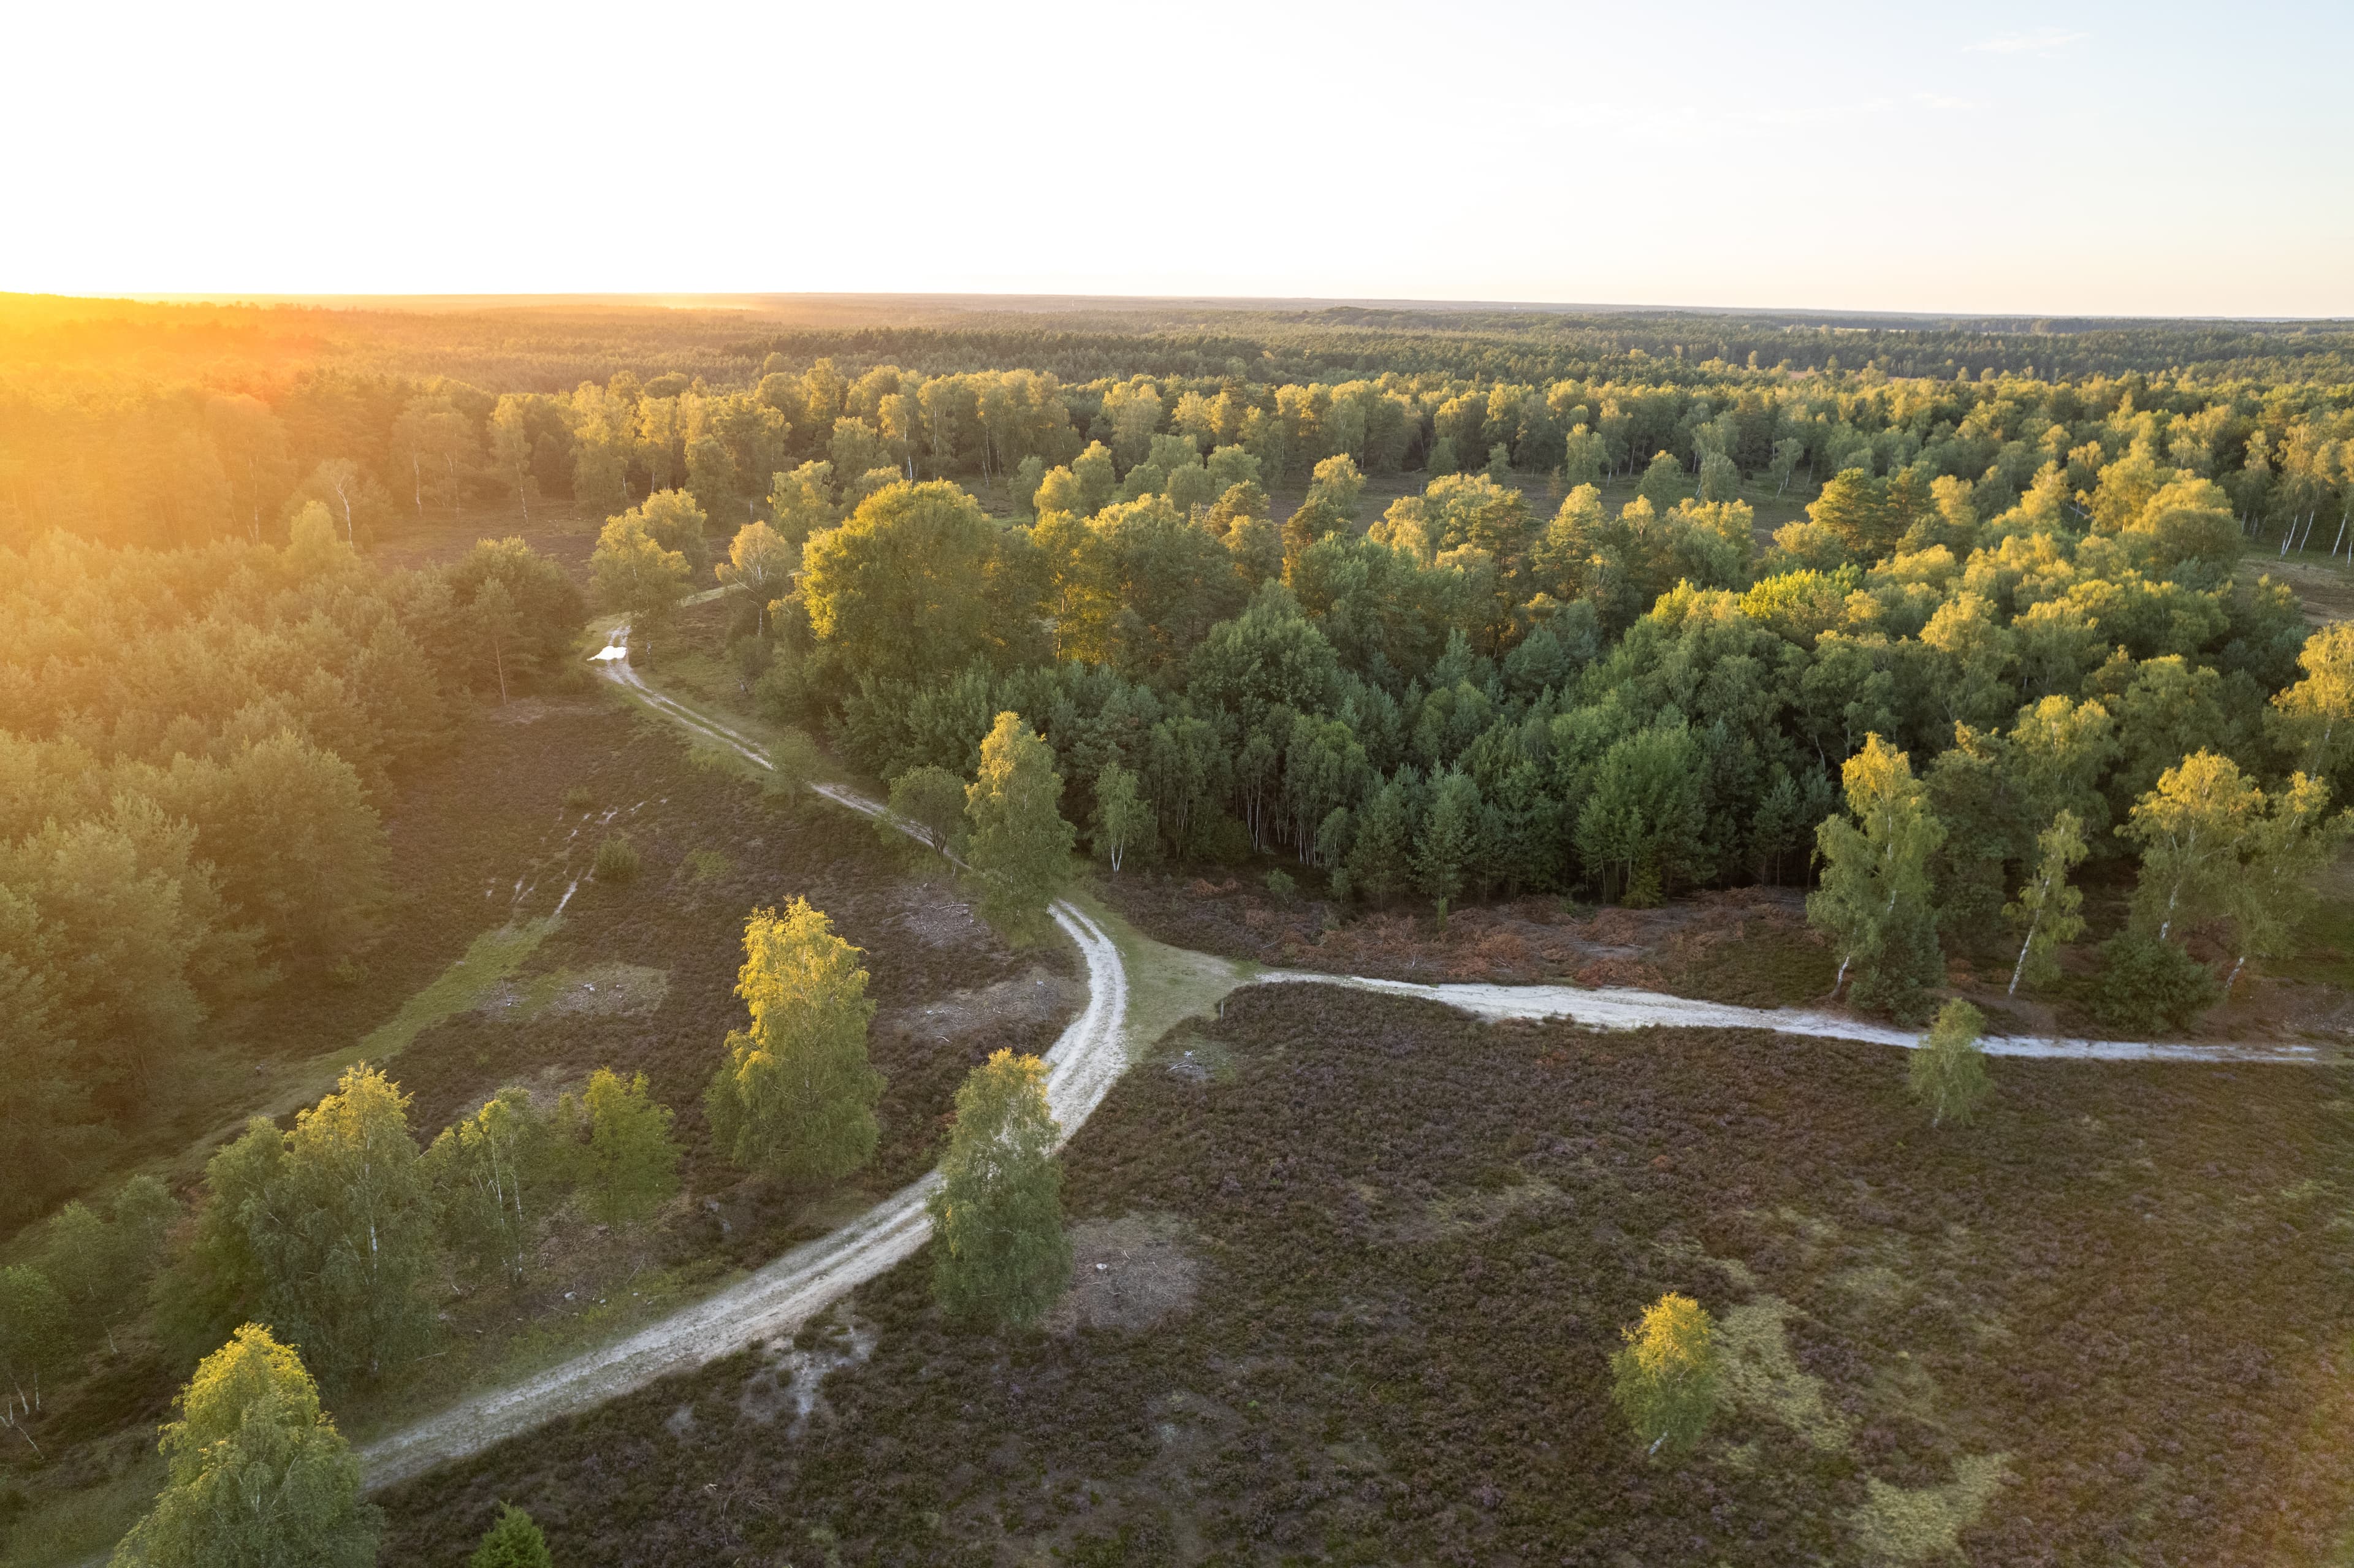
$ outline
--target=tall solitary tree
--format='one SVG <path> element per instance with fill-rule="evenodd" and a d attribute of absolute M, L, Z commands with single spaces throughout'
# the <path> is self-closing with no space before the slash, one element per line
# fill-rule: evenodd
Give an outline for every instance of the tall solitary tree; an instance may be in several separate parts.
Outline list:
<path fill-rule="evenodd" d="M 1645 1309 L 1638 1326 L 1621 1330 L 1627 1345 L 1611 1357 L 1614 1401 L 1651 1453 L 1665 1446 L 1672 1451 L 1688 1450 L 1698 1441 L 1716 1406 L 1720 1369 L 1711 1315 L 1691 1298 L 1670 1292 Z"/>
<path fill-rule="evenodd" d="M 985 916 L 1018 940 L 1034 939 L 1046 927 L 1049 906 L 1068 883 L 1076 831 L 1060 814 L 1058 803 L 1065 784 L 1047 745 L 1012 711 L 999 713 L 990 735 L 982 741 L 978 778 L 967 789 L 967 816 L 973 826 L 967 856 L 981 890 L 981 906 Z"/>
<path fill-rule="evenodd" d="M 1001 1049 L 968 1076 L 956 1096 L 956 1118 L 938 1187 L 927 1201 L 935 1225 L 933 1291 L 945 1308 L 958 1317 L 1023 1325 L 1035 1321 L 1068 1283 L 1072 1250 L 1064 1228 L 1059 1193 L 1061 1172 L 1054 1156 L 1060 1131 L 1045 1098 L 1045 1069 L 1040 1059 Z"/>
<path fill-rule="evenodd" d="M 295 1352 L 259 1325 L 248 1324 L 200 1365 L 178 1398 L 181 1418 L 164 1427 L 160 1446 L 167 1465 L 168 1481 L 152 1510 L 122 1542 L 111 1560 L 117 1568 L 273 1568 L 298 1563 L 323 1568 L 367 1568 L 376 1563 L 382 1532 L 381 1514 L 360 1498 L 360 1464 L 321 1406 L 316 1386 Z"/>
<path fill-rule="evenodd" d="M 885 1081 L 869 1065 L 867 1037 L 875 1005 L 865 995 L 867 973 L 858 961 L 861 951 L 833 934 L 827 916 L 798 897 L 781 915 L 772 909 L 756 911 L 748 922 L 737 994 L 748 1003 L 751 1027 L 727 1035 L 726 1054 L 705 1100 L 716 1143 L 734 1162 L 798 1185 L 831 1181 L 858 1168 L 872 1156 L 879 1134 L 874 1112 Z"/>

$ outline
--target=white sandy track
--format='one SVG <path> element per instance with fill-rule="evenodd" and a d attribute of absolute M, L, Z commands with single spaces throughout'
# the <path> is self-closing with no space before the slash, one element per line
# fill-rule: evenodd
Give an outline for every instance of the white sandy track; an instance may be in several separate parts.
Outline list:
<path fill-rule="evenodd" d="M 1922 1034 L 1823 1011 L 1766 1009 L 1721 1004 L 1632 989 L 1585 989 L 1556 985 L 1427 984 L 1299 971 L 1269 971 L 1257 977 L 1262 983 L 1320 983 L 1431 1000 L 1490 1019 L 1565 1019 L 1586 1027 L 1623 1031 L 1646 1027 L 1748 1028 L 1810 1037 L 1852 1040 L 1908 1048 L 1920 1046 Z M 2317 1065 L 2331 1058 L 2317 1046 L 2277 1043 L 2201 1044 L 2128 1042 L 1989 1035 L 1979 1042 L 1988 1055 L 2081 1060 Z"/>
<path fill-rule="evenodd" d="M 926 1200 L 938 1178 L 931 1172 L 823 1238 L 796 1248 L 738 1282 L 622 1339 L 503 1389 L 483 1393 L 370 1445 L 360 1455 L 370 1489 L 391 1486 L 544 1424 L 790 1332 L 846 1293 L 915 1254 L 930 1234 Z M 1051 911 L 1056 924 L 1077 948 L 1087 968 L 1088 1001 L 1047 1054 L 1049 1105 L 1066 1140 L 1098 1106 L 1128 1065 L 1124 1035 L 1129 985 L 1117 946 L 1085 913 L 1065 902 Z M 606 673 L 650 705 L 699 736 L 764 767 L 771 766 L 757 741 L 646 686 L 621 658 L 599 661 Z M 818 785 L 817 792 L 865 815 L 880 814 L 881 806 L 840 786 Z M 615 646 L 626 639 L 626 626 L 614 634 Z"/>

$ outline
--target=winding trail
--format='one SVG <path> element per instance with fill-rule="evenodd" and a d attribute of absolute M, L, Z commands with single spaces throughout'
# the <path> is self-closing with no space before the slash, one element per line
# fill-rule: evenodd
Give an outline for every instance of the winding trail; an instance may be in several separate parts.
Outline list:
<path fill-rule="evenodd" d="M 788 1332 L 845 1294 L 915 1254 L 929 1236 L 925 1201 L 938 1180 L 936 1171 L 918 1180 L 829 1235 L 802 1245 L 723 1290 L 620 1339 L 506 1387 L 478 1395 L 370 1445 L 360 1455 L 370 1489 L 394 1485 L 546 1423 Z M 1732 1027 L 1916 1048 L 1919 1035 L 1827 1012 L 1737 1007 L 1631 989 L 1587 990 L 1561 985 L 1427 984 L 1278 969 L 1238 978 L 1239 983 L 1330 985 L 1430 1000 L 1490 1019 L 1565 1019 L 1591 1028 Z M 1051 910 L 1055 923 L 1076 945 L 1087 969 L 1088 1002 L 1047 1053 L 1049 1101 L 1066 1140 L 1086 1121 L 1128 1066 L 1129 978 L 1113 938 L 1078 906 L 1065 900 Z M 1989 1036 L 1981 1043 L 1989 1054 L 2082 1060 L 2319 1065 L 2338 1057 L 2313 1045 L 2263 1043 L 2201 1044 Z M 627 661 L 627 625 L 621 625 L 595 661 L 603 673 L 636 699 L 698 737 L 767 769 L 774 767 L 758 740 L 648 685 Z M 816 793 L 869 817 L 882 814 L 882 805 L 841 785 L 811 784 Z"/>
<path fill-rule="evenodd" d="M 369 1489 L 392 1486 L 548 1422 L 789 1332 L 856 1287 L 917 1252 L 930 1234 L 926 1201 L 938 1178 L 933 1171 L 831 1234 L 791 1251 L 734 1284 L 625 1337 L 508 1386 L 479 1394 L 366 1446 L 360 1457 Z M 1046 1054 L 1048 1103 L 1066 1141 L 1106 1097 L 1127 1065 L 1128 979 L 1116 943 L 1084 911 L 1064 901 L 1051 910 L 1055 923 L 1076 947 L 1087 969 L 1087 1002 Z M 772 766 L 756 740 L 645 685 L 623 658 L 600 658 L 604 672 L 653 708 L 696 734 L 764 768 Z M 816 785 L 817 792 L 866 816 L 881 814 L 881 805 L 840 786 Z M 625 646 L 626 626 L 614 633 L 613 648 Z"/>

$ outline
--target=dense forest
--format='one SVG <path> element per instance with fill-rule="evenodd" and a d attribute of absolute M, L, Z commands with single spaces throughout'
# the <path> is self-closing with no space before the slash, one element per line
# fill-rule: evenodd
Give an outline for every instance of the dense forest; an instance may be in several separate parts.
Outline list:
<path fill-rule="evenodd" d="M 2253 551 L 2344 549 L 2354 513 L 2354 398 L 2340 332 L 2297 325 L 1843 322 L 1498 312 L 909 309 L 812 304 L 762 334 L 742 313 L 544 308 L 499 313 L 143 306 L 17 299 L 0 319 L 0 619 L 6 983 L 18 998 L 11 1053 L 70 1067 L 6 1074 L 17 1138 L 94 1139 L 212 1008 L 355 940 L 376 893 L 376 818 L 403 758 L 440 742 L 464 693 L 501 696 L 562 656 L 584 607 L 554 565 L 514 544 L 426 573 L 380 571 L 365 551 L 399 519 L 523 518 L 551 503 L 607 524 L 590 584 L 658 658 L 663 612 L 692 585 L 748 586 L 739 660 L 774 717 L 830 734 L 851 762 L 885 780 L 926 766 L 968 776 L 995 713 L 1014 710 L 1044 734 L 1068 782 L 1064 810 L 1111 853 L 1179 862 L 1284 851 L 1347 904 L 1564 889 L 1640 903 L 1727 882 L 1812 880 L 1818 837 L 1874 736 L 1896 757 L 1886 788 L 1928 814 L 1918 876 L 1948 928 L 1996 926 L 2064 812 L 2094 863 L 2132 864 L 2137 809 L 2190 758 L 2226 758 L 2240 789 L 2233 867 L 2252 865 L 2264 821 L 2299 855 L 2347 785 L 2346 649 L 2245 563 Z M 2235 959 L 2272 940 L 2205 860 L 2191 899 Z M 491 386 L 412 368 L 489 342 L 511 355 Z M 1930 978 L 1935 934 L 1913 931 L 1903 972 Z M 1408 492 L 1371 516 L 1368 479 Z M 1806 503 L 1769 535 L 1755 506 Z"/>

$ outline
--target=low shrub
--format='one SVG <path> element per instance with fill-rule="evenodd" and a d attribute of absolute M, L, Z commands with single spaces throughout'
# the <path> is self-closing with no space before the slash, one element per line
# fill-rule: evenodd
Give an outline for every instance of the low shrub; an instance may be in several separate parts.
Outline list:
<path fill-rule="evenodd" d="M 577 783 L 567 788 L 562 797 L 562 804 L 567 810 L 586 810 L 594 806 L 596 800 L 595 792 L 586 784 Z"/>
<path fill-rule="evenodd" d="M 636 879 L 642 868 L 640 853 L 632 842 L 624 835 L 616 834 L 602 841 L 598 848 L 594 863 L 594 877 L 600 883 L 626 883 Z"/>

